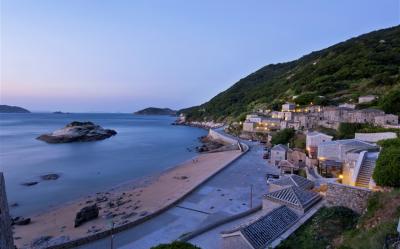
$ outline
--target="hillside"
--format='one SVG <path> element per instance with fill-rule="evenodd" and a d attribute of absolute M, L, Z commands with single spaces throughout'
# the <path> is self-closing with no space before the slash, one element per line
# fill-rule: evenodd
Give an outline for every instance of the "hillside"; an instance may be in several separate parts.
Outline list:
<path fill-rule="evenodd" d="M 162 108 L 150 107 L 136 112 L 133 114 L 140 115 L 176 115 L 176 113 L 177 111 L 167 108 Z"/>
<path fill-rule="evenodd" d="M 21 107 L 15 106 L 4 105 L 0 105 L 0 113 L 30 113 L 30 111 L 28 111 L 28 110 Z"/>
<path fill-rule="evenodd" d="M 202 105 L 180 110 L 179 112 L 187 114 L 187 120 L 211 120 L 218 121 L 237 117 L 258 107 L 277 109 L 280 104 L 299 95 L 299 104 L 309 101 L 322 105 L 335 104 L 345 101 L 355 101 L 359 95 L 372 94 L 382 95 L 400 87 L 399 67 L 400 63 L 400 26 L 384 29 L 359 36 L 319 51 L 313 52 L 294 61 L 268 65 L 240 80 L 231 87 Z"/>

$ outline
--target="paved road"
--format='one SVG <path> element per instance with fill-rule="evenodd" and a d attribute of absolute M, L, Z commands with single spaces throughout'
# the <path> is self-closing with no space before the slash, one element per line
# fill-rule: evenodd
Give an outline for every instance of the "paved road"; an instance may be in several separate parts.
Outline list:
<path fill-rule="evenodd" d="M 122 232 L 115 235 L 114 240 L 114 248 L 123 249 L 147 249 L 160 243 L 168 243 L 176 239 L 181 235 L 218 219 L 238 213 L 249 209 L 250 197 L 250 186 L 253 185 L 253 206 L 260 204 L 262 195 L 267 191 L 265 179 L 264 177 L 266 173 L 279 173 L 276 169 L 270 166 L 262 159 L 263 147 L 257 143 L 253 142 L 245 142 L 251 149 L 244 155 L 225 169 L 205 183 L 175 206 L 169 209 L 163 213 L 144 223 L 128 230 Z M 214 229 L 215 233 L 207 233 L 206 238 L 211 240 L 205 241 L 200 241 L 201 237 L 193 239 L 196 243 L 204 247 L 204 249 L 211 249 L 218 248 L 211 238 L 217 239 L 218 232 Z M 106 249 L 110 248 L 110 237 L 79 247 L 79 249 Z"/>

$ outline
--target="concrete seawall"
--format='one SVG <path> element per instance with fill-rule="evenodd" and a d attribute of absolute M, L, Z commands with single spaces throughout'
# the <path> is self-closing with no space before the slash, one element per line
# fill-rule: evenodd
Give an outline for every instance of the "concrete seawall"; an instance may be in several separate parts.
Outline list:
<path fill-rule="evenodd" d="M 180 197 L 172 203 L 142 218 L 115 228 L 114 227 L 113 233 L 115 233 L 123 231 L 143 223 L 160 214 L 174 206 L 213 177 L 223 170 L 242 156 L 250 149 L 246 144 L 240 144 L 242 149 L 242 153 L 238 154 L 235 158 L 224 165 L 217 171 L 206 178 L 200 183 L 196 186 Z M 102 232 L 81 238 L 61 244 L 46 247 L 52 249 L 64 249 L 76 247 L 85 244 L 89 243 L 93 241 L 105 238 L 112 234 L 111 230 L 107 230 Z M 238 143 L 238 141 L 215 131 L 210 129 L 209 134 L 212 138 L 222 140 L 227 143 L 236 144 Z"/>

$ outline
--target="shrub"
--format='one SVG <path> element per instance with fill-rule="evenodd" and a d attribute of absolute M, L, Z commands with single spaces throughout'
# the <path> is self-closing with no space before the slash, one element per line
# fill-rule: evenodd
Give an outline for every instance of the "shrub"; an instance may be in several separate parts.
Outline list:
<path fill-rule="evenodd" d="M 384 186 L 396 187 L 400 187 L 400 147 L 396 146 L 390 146 L 388 147 L 383 147 L 383 148 L 377 160 L 375 168 L 373 174 L 373 178 L 377 185 Z"/>
<path fill-rule="evenodd" d="M 294 137 L 295 133 L 294 129 L 290 128 L 286 128 L 286 129 L 281 130 L 274 135 L 273 136 L 271 140 L 271 144 L 275 145 L 278 144 L 285 144 L 289 143 L 290 140 Z"/>
<path fill-rule="evenodd" d="M 387 113 L 400 114 L 400 89 L 396 89 L 396 90 L 391 91 L 385 96 L 381 99 L 380 103 L 380 107 Z"/>

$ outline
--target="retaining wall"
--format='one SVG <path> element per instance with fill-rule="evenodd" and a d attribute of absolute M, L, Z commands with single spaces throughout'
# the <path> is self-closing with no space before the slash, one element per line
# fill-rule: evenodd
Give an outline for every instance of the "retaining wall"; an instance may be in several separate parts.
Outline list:
<path fill-rule="evenodd" d="M 367 206 L 368 197 L 373 193 L 371 190 L 363 188 L 351 186 L 335 183 L 327 183 L 328 188 L 326 194 L 326 200 L 327 206 L 343 206 L 351 209 L 360 214 L 362 214 Z"/>

